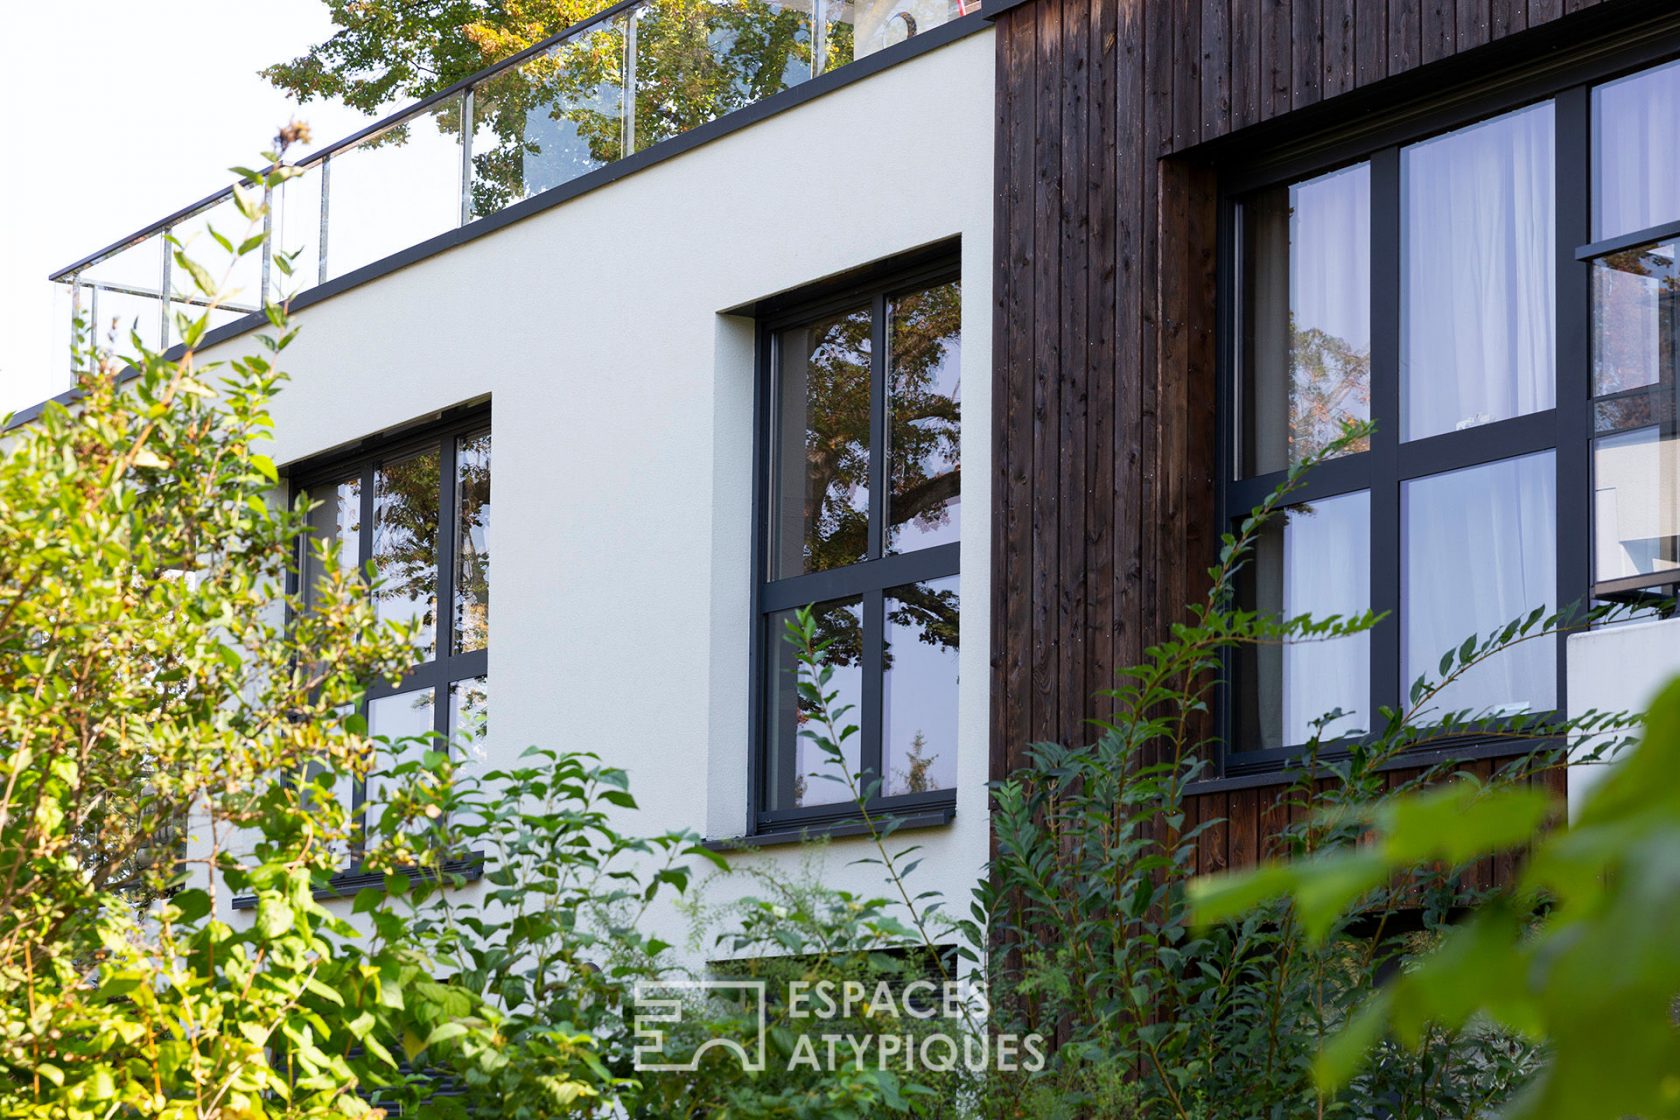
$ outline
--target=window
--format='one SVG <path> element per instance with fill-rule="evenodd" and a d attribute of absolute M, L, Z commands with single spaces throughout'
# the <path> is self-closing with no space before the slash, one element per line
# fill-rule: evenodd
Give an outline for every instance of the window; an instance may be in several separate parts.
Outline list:
<path fill-rule="evenodd" d="M 758 832 L 856 815 L 850 790 L 816 746 L 799 733 L 810 717 L 796 691 L 798 658 L 783 637 L 796 610 L 812 605 L 840 696 L 860 731 L 847 742 L 849 769 L 882 779 L 876 801 L 884 810 L 907 810 L 951 805 L 956 778 L 959 623 L 961 341 L 960 288 L 952 268 L 946 266 L 776 312 L 761 328 L 760 571 L 755 617 L 756 677 L 753 822 Z"/>
<path fill-rule="evenodd" d="M 1288 468 L 1335 438 L 1346 420 L 1374 420 L 1374 435 L 1312 471 L 1291 507 L 1263 534 L 1237 591 L 1247 606 L 1285 616 L 1388 612 L 1372 633 L 1233 655 L 1225 708 L 1228 773 L 1269 766 L 1320 732 L 1323 739 L 1360 734 L 1473 632 L 1482 636 L 1536 608 L 1650 596 L 1680 584 L 1680 433 L 1675 370 L 1680 361 L 1680 144 L 1680 65 L 1625 58 L 1572 74 L 1551 96 L 1518 104 L 1487 102 L 1480 115 L 1452 120 L 1418 113 L 1419 132 L 1375 150 L 1350 141 L 1316 167 L 1256 167 L 1225 180 L 1227 334 L 1220 513 L 1232 525 L 1282 481 Z M 1432 704 L 1438 713 L 1469 710 L 1485 717 L 1562 708 L 1564 643 L 1547 637 L 1506 650 L 1460 678 Z"/>
<path fill-rule="evenodd" d="M 375 681 L 366 694 L 363 709 L 371 736 L 395 739 L 436 733 L 462 752 L 466 766 L 482 758 L 488 732 L 491 438 L 488 414 L 479 412 L 418 436 L 385 442 L 376 452 L 321 465 L 296 478 L 293 494 L 321 503 L 309 514 L 312 536 L 339 541 L 341 565 L 358 568 L 371 559 L 380 582 L 373 604 L 378 618 L 414 625 L 414 665 L 397 685 Z M 382 803 L 385 784 L 379 772 L 404 760 L 382 757 L 361 787 L 340 791 L 359 815 Z M 324 574 L 312 549 L 306 549 L 299 566 L 305 600 Z"/>

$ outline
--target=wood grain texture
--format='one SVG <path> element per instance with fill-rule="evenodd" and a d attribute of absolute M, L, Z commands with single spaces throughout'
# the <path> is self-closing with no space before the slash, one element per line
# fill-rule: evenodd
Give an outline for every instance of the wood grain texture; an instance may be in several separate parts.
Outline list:
<path fill-rule="evenodd" d="M 1022 763 L 1027 743 L 1040 739 L 1089 742 L 1117 667 L 1135 662 L 1196 599 L 1218 536 L 1214 518 L 1217 178 L 1193 149 L 1203 143 L 1562 17 L 1590 0 L 1035 0 L 998 18 L 994 319 L 991 769 L 1000 778 Z M 1289 809 L 1273 805 L 1276 787 L 1198 794 L 1195 820 L 1225 818 L 1198 842 L 1198 866 L 1245 866 L 1262 857 Z M 1520 860 L 1504 857 L 1474 872 L 1486 882 L 1507 878 Z"/>

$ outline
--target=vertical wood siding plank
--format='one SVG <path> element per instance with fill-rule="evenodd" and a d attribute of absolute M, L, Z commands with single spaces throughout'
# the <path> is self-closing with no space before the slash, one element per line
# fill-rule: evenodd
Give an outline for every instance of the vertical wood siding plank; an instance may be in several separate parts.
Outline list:
<path fill-rule="evenodd" d="M 1113 429 L 1115 433 L 1113 499 L 1115 513 L 1114 560 L 1115 666 L 1132 663 L 1141 657 L 1144 499 L 1143 392 L 1147 324 L 1152 321 L 1145 313 L 1147 243 L 1145 168 L 1153 165 L 1153 133 L 1146 129 L 1146 112 L 1159 121 L 1159 101 L 1145 96 L 1145 74 L 1154 75 L 1146 54 L 1149 48 L 1148 0 L 1119 0 L 1119 43 L 1116 108 L 1117 273 L 1115 278 L 1116 368 Z"/>
<path fill-rule="evenodd" d="M 1139 394 L 1139 495 L 1137 592 L 1139 617 L 1138 655 L 1158 634 L 1158 591 L 1161 575 L 1155 560 L 1162 523 L 1160 489 L 1159 386 L 1157 374 L 1163 334 L 1159 273 L 1163 205 L 1158 157 L 1171 151 L 1174 128 L 1175 9 L 1171 0 L 1145 0 L 1146 26 L 1146 80 L 1143 154 L 1136 169 L 1142 192 L 1142 242 L 1136 302 L 1140 313 L 1142 347 L 1137 381 Z"/>
<path fill-rule="evenodd" d="M 1528 25 L 1533 28 L 1561 17 L 1564 12 L 1564 5 L 1563 0 L 1528 0 Z"/>
<path fill-rule="evenodd" d="M 1201 0 L 1200 13 L 1201 35 L 1201 139 L 1208 140 L 1225 134 L 1230 130 L 1231 107 L 1231 76 L 1232 62 L 1230 44 L 1233 0 Z"/>
<path fill-rule="evenodd" d="M 1323 60 L 1322 65 L 1322 97 L 1327 98 L 1352 90 L 1355 83 L 1355 0 L 1320 0 L 1322 7 Z M 1297 86 L 1301 79 L 1297 74 Z"/>
<path fill-rule="evenodd" d="M 1491 17 L 1490 0 L 1456 0 L 1457 30 L 1457 46 L 1459 51 L 1465 51 L 1489 42 Z"/>
<path fill-rule="evenodd" d="M 1157 528 L 1156 548 L 1150 562 L 1158 573 L 1155 612 L 1157 636 L 1162 635 L 1181 614 L 1186 601 L 1187 584 L 1179 544 L 1187 510 L 1187 489 L 1191 324 L 1186 321 L 1186 309 L 1191 305 L 1188 231 L 1193 212 L 1190 170 L 1180 161 L 1167 160 L 1159 164 L 1161 227 L 1158 254 L 1160 347 L 1156 373 L 1158 404 L 1158 494 L 1152 521 Z"/>
<path fill-rule="evenodd" d="M 1258 861 L 1259 815 L 1259 800 L 1264 791 L 1251 788 L 1231 792 L 1229 799 L 1229 819 L 1227 849 L 1229 866 L 1234 870 L 1255 866 Z"/>
<path fill-rule="evenodd" d="M 1174 57 L 1172 70 L 1173 150 L 1183 150 L 1200 142 L 1201 118 L 1201 0 L 1159 0 L 1164 4 L 1170 4 L 1173 24 L 1173 45 Z"/>
<path fill-rule="evenodd" d="M 1033 164 L 1036 170 L 1033 217 L 1035 227 L 1033 267 L 1033 475 L 1034 479 L 1032 581 L 1033 593 L 1032 738 L 1053 740 L 1058 734 L 1061 665 L 1057 637 L 1060 580 L 1058 527 L 1063 514 L 1057 482 L 1059 469 L 1061 359 L 1060 224 L 1062 205 L 1060 111 L 1062 35 L 1060 2 L 1040 0 L 1034 6 L 1038 20 L 1035 99 L 1039 122 Z"/>
<path fill-rule="evenodd" d="M 1424 0 L 1421 17 L 1421 61 L 1426 64 L 1451 56 L 1456 50 L 1457 21 L 1454 0 Z"/>
<path fill-rule="evenodd" d="M 1528 14 L 1528 0 L 1492 0 L 1490 39 L 1499 39 L 1526 29 L 1529 25 Z"/>
<path fill-rule="evenodd" d="M 1057 563 L 1059 574 L 1053 627 L 1060 664 L 1058 682 L 1060 707 L 1056 739 L 1083 745 L 1090 734 L 1084 723 L 1090 700 L 1087 688 L 1085 530 L 1089 499 L 1086 478 L 1089 353 L 1089 265 L 1095 247 L 1090 244 L 1088 165 L 1090 30 L 1092 0 L 1062 0 L 1060 191 L 1060 313 L 1051 328 L 1060 330 L 1056 483 L 1058 488 Z"/>
<path fill-rule="evenodd" d="M 1355 12 L 1356 26 L 1355 42 L 1356 62 L 1356 83 L 1360 86 L 1368 85 L 1387 77 L 1389 55 L 1387 42 L 1388 28 L 1387 0 L 1356 0 Z"/>
<path fill-rule="evenodd" d="M 1199 873 L 1205 875 L 1221 872 L 1229 867 L 1230 812 L 1229 795 L 1221 792 L 1199 795 L 1198 824 L 1205 826 L 1197 839 Z"/>
<path fill-rule="evenodd" d="M 1032 738 L 1031 697 L 1033 641 L 1032 611 L 1033 415 L 1033 258 L 1035 169 L 1037 21 L 1032 8 L 1019 8 L 1005 14 L 999 36 L 1004 127 L 1000 140 L 1000 209 L 1008 216 L 997 232 L 1004 260 L 997 298 L 1002 340 L 996 378 L 1004 399 L 1000 431 L 1006 450 L 1002 453 L 1001 528 L 1002 570 L 993 572 L 1004 607 L 994 613 L 994 644 L 1002 653 L 1001 674 L 993 674 L 1004 716 L 994 727 L 993 778 L 1002 778 L 1025 762 L 1024 747 Z"/>
<path fill-rule="evenodd" d="M 1322 34 L 1317 0 L 1261 0 L 1260 46 L 1263 87 L 1261 106 L 1261 119 L 1270 119 L 1289 111 L 1296 96 L 1297 74 L 1304 78 L 1308 88 L 1300 92 L 1302 106 L 1318 100 L 1322 67 Z"/>
<path fill-rule="evenodd" d="M 1422 8 L 1425 0 L 1388 0 L 1388 74 L 1403 74 L 1421 63 Z"/>
<path fill-rule="evenodd" d="M 1324 89 L 1324 26 L 1319 21 L 1319 14 L 1327 0 L 1293 0 L 1290 4 L 1290 23 L 1292 27 L 1290 43 L 1290 105 L 1296 109 L 1316 104 Z"/>
<path fill-rule="evenodd" d="M 1084 451 L 1087 458 L 1087 511 L 1084 563 L 1087 602 L 1084 622 L 1087 665 L 1084 694 L 1093 700 L 1095 715 L 1109 715 L 1109 703 L 1094 698 L 1100 691 L 1112 687 L 1115 663 L 1115 557 L 1114 520 L 1116 381 L 1118 375 L 1116 274 L 1119 255 L 1117 179 L 1121 157 L 1115 139 L 1120 114 L 1117 102 L 1117 67 L 1119 63 L 1119 0 L 1092 0 L 1088 159 L 1086 165 L 1089 222 L 1088 253 L 1092 254 L 1087 294 L 1088 320 L 1087 380 L 1089 396 Z"/>
<path fill-rule="evenodd" d="M 1230 129 L 1234 131 L 1248 126 L 1262 119 L 1262 103 L 1270 105 L 1269 77 L 1264 72 L 1261 28 L 1262 12 L 1267 0 L 1236 0 L 1231 7 L 1231 34 Z"/>

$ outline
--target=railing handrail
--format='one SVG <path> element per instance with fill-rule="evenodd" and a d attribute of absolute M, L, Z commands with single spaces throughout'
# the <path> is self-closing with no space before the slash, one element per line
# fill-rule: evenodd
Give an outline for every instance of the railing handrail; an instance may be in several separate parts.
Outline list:
<path fill-rule="evenodd" d="M 296 162 L 297 167 L 306 168 L 399 124 L 435 105 L 467 90 L 494 75 L 517 66 L 561 42 L 578 35 L 628 10 L 646 5 L 653 0 L 617 0 L 613 4 L 502 60 L 385 116 Z M 48 275 L 49 282 L 61 282 L 88 268 L 231 198 L 234 183 L 175 211 Z"/>

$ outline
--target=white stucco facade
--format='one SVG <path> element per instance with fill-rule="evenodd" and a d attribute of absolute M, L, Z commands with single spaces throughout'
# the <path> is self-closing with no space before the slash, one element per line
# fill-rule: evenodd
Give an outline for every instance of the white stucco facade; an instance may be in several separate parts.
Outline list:
<path fill-rule="evenodd" d="M 963 524 L 957 813 L 950 825 L 915 833 L 924 858 L 915 885 L 944 891 L 962 907 L 986 856 L 989 505 L 993 46 L 989 27 L 298 312 L 299 338 L 283 355 L 291 380 L 275 403 L 276 461 L 283 467 L 464 403 L 489 400 L 493 426 L 490 762 L 510 763 L 530 744 L 593 752 L 628 770 L 641 812 L 626 815 L 625 828 L 648 833 L 685 827 L 719 840 L 747 831 L 752 553 L 754 323 L 725 311 L 945 239 L 961 238 L 963 346 Z M 867 840 L 835 839 L 819 865 L 828 884 L 878 891 L 879 870 L 854 865 Z M 809 855 L 794 845 L 744 857 L 779 862 L 793 874 Z M 221 355 L 241 352 L 238 338 L 216 348 Z"/>

